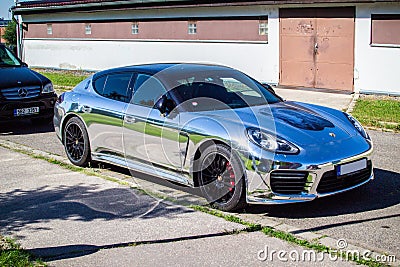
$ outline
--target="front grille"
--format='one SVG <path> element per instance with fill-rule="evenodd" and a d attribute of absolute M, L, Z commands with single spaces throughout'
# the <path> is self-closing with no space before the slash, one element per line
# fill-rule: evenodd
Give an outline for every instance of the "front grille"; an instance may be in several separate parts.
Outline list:
<path fill-rule="evenodd" d="M 317 188 L 317 193 L 329 193 L 346 189 L 355 186 L 364 182 L 368 180 L 371 175 L 372 169 L 372 165 L 371 161 L 367 161 L 367 168 L 355 172 L 340 176 L 337 176 L 336 170 L 328 171 L 323 175 Z"/>
<path fill-rule="evenodd" d="M 10 88 L 2 89 L 1 92 L 2 96 L 7 100 L 16 100 L 27 99 L 37 97 L 40 95 L 41 90 L 41 86 L 37 85 L 39 86 L 27 86 Z"/>
<path fill-rule="evenodd" d="M 287 194 L 299 194 L 305 191 L 305 187 L 307 186 L 307 180 L 308 172 L 280 171 L 273 171 L 270 176 L 270 183 L 271 189 L 274 193 Z"/>

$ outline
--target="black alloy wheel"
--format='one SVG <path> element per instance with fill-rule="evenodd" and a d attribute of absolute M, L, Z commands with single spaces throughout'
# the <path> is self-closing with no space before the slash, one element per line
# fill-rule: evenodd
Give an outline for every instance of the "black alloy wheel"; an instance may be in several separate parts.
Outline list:
<path fill-rule="evenodd" d="M 245 184 L 244 180 L 243 169 L 237 157 L 231 152 L 230 148 L 224 145 L 218 144 L 208 147 L 203 152 L 200 161 L 199 182 L 201 190 L 204 196 L 214 207 L 224 211 L 231 211 L 241 209 L 246 206 L 245 191 Z"/>
<path fill-rule="evenodd" d="M 74 117 L 69 119 L 64 129 L 64 145 L 67 156 L 71 162 L 75 165 L 80 166 L 87 166 L 90 161 L 90 155 L 89 140 L 88 136 L 87 131 L 82 121 L 78 117 Z"/>

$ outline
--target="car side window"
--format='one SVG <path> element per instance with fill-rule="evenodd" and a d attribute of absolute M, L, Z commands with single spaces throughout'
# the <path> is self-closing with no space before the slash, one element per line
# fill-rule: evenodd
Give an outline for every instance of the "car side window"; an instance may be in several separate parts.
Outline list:
<path fill-rule="evenodd" d="M 103 93 L 104 86 L 107 78 L 107 75 L 99 77 L 95 80 L 93 86 L 95 90 L 98 94 L 102 95 Z"/>
<path fill-rule="evenodd" d="M 94 84 L 95 90 L 101 95 L 107 98 L 123 102 L 129 102 L 129 92 L 128 88 L 132 77 L 132 73 L 116 73 L 103 76 L 97 79 Z"/>
<path fill-rule="evenodd" d="M 137 77 L 134 88 L 134 93 L 132 101 L 133 104 L 150 107 L 153 108 L 157 100 L 163 95 L 167 92 L 167 91 L 160 81 L 152 76 L 145 74 L 139 74 Z"/>

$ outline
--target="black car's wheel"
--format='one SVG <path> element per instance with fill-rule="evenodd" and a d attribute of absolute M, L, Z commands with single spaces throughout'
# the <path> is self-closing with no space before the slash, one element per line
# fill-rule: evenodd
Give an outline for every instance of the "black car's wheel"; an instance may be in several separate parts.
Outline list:
<path fill-rule="evenodd" d="M 84 124 L 79 118 L 74 117 L 69 119 L 66 124 L 64 130 L 64 145 L 67 156 L 71 162 L 75 165 L 80 166 L 87 166 L 91 159 L 90 154 L 90 148 L 88 134 Z"/>
<path fill-rule="evenodd" d="M 204 197 L 216 208 L 225 211 L 231 211 L 241 209 L 246 206 L 245 186 L 243 168 L 237 156 L 225 145 L 218 144 L 209 147 L 204 150 L 199 160 L 200 168 L 198 173 L 199 177 L 199 184 Z"/>

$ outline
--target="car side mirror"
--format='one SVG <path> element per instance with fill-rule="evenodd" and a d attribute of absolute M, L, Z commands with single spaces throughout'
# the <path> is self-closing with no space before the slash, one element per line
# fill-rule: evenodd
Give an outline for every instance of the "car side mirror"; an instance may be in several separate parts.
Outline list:
<path fill-rule="evenodd" d="M 261 83 L 263 87 L 267 89 L 269 91 L 275 94 L 276 94 L 274 89 L 267 83 Z"/>
<path fill-rule="evenodd" d="M 24 67 L 28 67 L 28 64 L 24 62 L 22 62 L 21 66 Z"/>
<path fill-rule="evenodd" d="M 165 117 L 169 114 L 171 110 L 170 108 L 171 100 L 170 100 L 164 95 L 160 98 L 159 98 L 155 104 L 155 108 L 159 110 L 161 114 L 161 116 Z"/>

